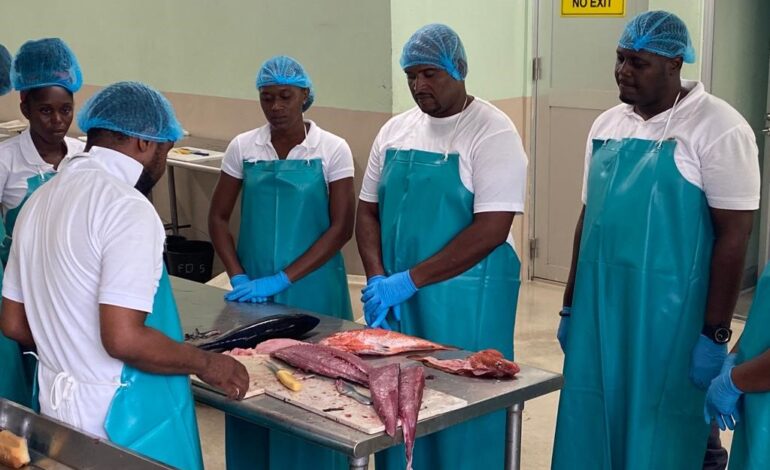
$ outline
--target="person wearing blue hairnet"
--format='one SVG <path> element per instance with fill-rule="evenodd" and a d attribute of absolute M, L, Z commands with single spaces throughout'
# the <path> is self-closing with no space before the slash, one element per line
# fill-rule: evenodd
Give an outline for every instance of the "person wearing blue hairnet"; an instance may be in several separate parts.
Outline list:
<path fill-rule="evenodd" d="M 400 62 L 416 107 L 392 118 L 382 127 L 373 143 L 359 199 L 356 236 L 368 280 L 362 296 L 367 324 L 386 327 L 471 351 L 493 348 L 512 359 L 514 324 L 520 279 L 520 265 L 509 230 L 515 215 L 524 211 L 527 159 L 518 132 L 509 118 L 492 104 L 465 91 L 468 61 L 460 36 L 445 24 L 431 24 L 417 30 L 404 45 Z M 416 440 L 413 465 L 417 468 L 503 468 L 506 417 L 500 411 Z M 403 446 L 378 453 L 376 465 L 379 469 L 404 469 Z"/>
<path fill-rule="evenodd" d="M 210 236 L 231 280 L 233 290 L 224 296 L 226 300 L 236 302 L 260 302 L 271 301 L 335 317 L 353 320 L 344 262 L 340 250 L 352 236 L 354 223 L 353 160 L 351 151 L 345 140 L 321 128 L 313 121 L 304 119 L 303 114 L 313 103 L 314 93 L 310 78 L 300 63 L 288 56 L 276 56 L 266 61 L 259 70 L 256 82 L 260 103 L 268 124 L 236 136 L 227 148 L 209 212 Z M 249 468 L 298 469 L 344 469 L 348 466 L 346 456 L 278 431 L 271 431 L 227 414 L 226 421 L 227 464 L 229 469 Z M 239 193 L 241 193 L 241 218 L 237 247 L 230 232 L 229 221 Z"/>
<path fill-rule="evenodd" d="M 744 118 L 727 103 L 707 93 L 701 83 L 681 79 L 682 63 L 693 63 L 695 56 L 685 24 L 676 15 L 663 11 L 649 11 L 634 18 L 627 24 L 616 49 L 615 77 L 622 103 L 601 114 L 594 122 L 587 140 L 582 209 L 575 232 L 572 263 L 557 335 L 565 354 L 565 381 L 560 400 L 553 458 L 553 469 L 606 469 L 681 470 L 702 468 L 709 427 L 702 418 L 706 386 L 720 373 L 731 335 L 731 317 L 738 296 L 754 211 L 759 207 L 760 186 L 758 156 L 754 133 Z"/>
<path fill-rule="evenodd" d="M 60 38 L 50 38 L 25 42 L 12 61 L 11 68 L 3 75 L 14 88 L 21 93 L 20 111 L 29 122 L 29 128 L 19 135 L 0 143 L 0 202 L 3 212 L 3 223 L 0 227 L 0 260 L 4 266 L 8 258 L 15 222 L 24 203 L 35 190 L 55 175 L 59 164 L 67 156 L 82 151 L 84 143 L 66 136 L 73 118 L 74 106 L 73 94 L 79 90 L 82 84 L 80 68 L 74 54 Z M 35 363 L 32 355 L 22 355 L 17 344 L 0 335 L 0 362 L 7 366 L 6 373 L 0 374 L 0 396 L 31 407 L 37 407 L 32 392 L 32 386 Z"/>
<path fill-rule="evenodd" d="M 27 347 L 35 347 L 39 358 L 40 412 L 94 436 L 105 439 L 179 469 L 202 469 L 201 451 L 189 378 L 189 373 L 226 392 L 230 398 L 243 398 L 248 387 L 248 374 L 244 366 L 229 356 L 207 352 L 183 343 L 181 324 L 162 259 L 165 231 L 158 215 L 146 196 L 165 171 L 167 153 L 183 134 L 170 103 L 157 90 L 137 82 L 118 82 L 97 92 L 78 113 L 78 125 L 87 135 L 86 150 L 63 161 L 59 175 L 32 195 L 19 217 L 5 277 L 0 325 L 2 332 Z"/>

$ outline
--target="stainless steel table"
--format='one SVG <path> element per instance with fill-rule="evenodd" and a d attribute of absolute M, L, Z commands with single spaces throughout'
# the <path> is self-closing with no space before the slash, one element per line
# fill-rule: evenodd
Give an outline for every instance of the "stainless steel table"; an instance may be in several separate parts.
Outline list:
<path fill-rule="evenodd" d="M 428 382 L 429 387 L 461 398 L 469 402 L 465 407 L 419 422 L 416 431 L 418 437 L 436 432 L 467 420 L 496 411 L 505 409 L 507 414 L 505 470 L 520 469 L 522 420 L 522 410 L 526 401 L 560 389 L 563 382 L 562 375 L 521 364 L 521 371 L 513 381 L 492 381 L 461 377 L 434 370 L 428 372 L 436 378 Z M 344 453 L 350 457 L 350 470 L 363 470 L 367 468 L 370 455 L 402 442 L 401 431 L 393 439 L 383 433 L 370 435 L 337 423 L 269 396 L 263 395 L 242 401 L 233 401 L 205 387 L 194 386 L 193 391 L 197 400 L 227 413 L 269 428 L 277 429 Z M 336 331 L 362 328 L 359 324 L 278 305 L 231 304 L 224 302 L 222 290 L 178 278 L 172 278 L 173 287 L 185 331 L 216 329 L 223 331 L 258 318 L 279 313 L 300 312 L 316 316 L 322 320 L 307 341 L 315 341 Z M 463 357 L 469 353 L 461 351 L 444 351 L 433 355 L 440 357 Z M 412 362 L 404 357 L 372 359 L 374 364 L 392 361 Z"/>
<path fill-rule="evenodd" d="M 179 160 L 169 157 L 167 160 L 167 175 L 170 213 L 171 223 L 166 225 L 166 229 L 171 231 L 173 235 L 179 235 L 179 229 L 190 227 L 190 225 L 180 225 L 178 217 L 175 175 L 175 169 L 176 167 L 216 174 L 220 172 L 222 158 L 197 162 L 195 161 L 185 161 Z M 224 151 L 226 147 L 227 143 L 221 140 L 188 137 L 177 143 L 177 147 L 190 147 L 203 148 L 216 151 Z"/>
<path fill-rule="evenodd" d="M 27 439 L 31 462 L 25 469 L 65 470 L 80 469 L 100 469 L 111 468 L 125 470 L 152 470 L 173 468 L 139 455 L 108 442 L 83 433 L 65 424 L 34 412 L 11 401 L 0 398 L 0 427 Z"/>

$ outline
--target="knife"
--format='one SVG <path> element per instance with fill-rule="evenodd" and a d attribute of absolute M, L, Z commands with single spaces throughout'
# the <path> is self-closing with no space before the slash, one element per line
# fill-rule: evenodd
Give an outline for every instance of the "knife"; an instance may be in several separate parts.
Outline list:
<path fill-rule="evenodd" d="M 265 364 L 275 375 L 279 382 L 286 388 L 294 392 L 299 392 L 302 388 L 302 383 L 298 381 L 290 371 L 279 367 L 271 361 L 267 361 Z"/>

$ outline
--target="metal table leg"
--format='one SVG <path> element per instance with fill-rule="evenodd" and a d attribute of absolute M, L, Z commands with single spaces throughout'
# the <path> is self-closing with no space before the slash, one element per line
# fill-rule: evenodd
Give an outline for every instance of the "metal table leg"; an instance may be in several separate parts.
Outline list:
<path fill-rule="evenodd" d="M 525 403 L 518 403 L 506 409 L 506 434 L 505 457 L 505 470 L 520 470 L 521 462 L 521 447 L 522 425 L 522 414 Z"/>
<path fill-rule="evenodd" d="M 171 226 L 170 226 L 173 235 L 179 235 L 179 224 L 177 210 L 177 202 L 175 186 L 175 181 L 174 166 L 168 165 L 167 169 L 168 179 L 168 183 L 170 207 Z"/>
<path fill-rule="evenodd" d="M 351 456 L 349 459 L 349 470 L 368 470 L 369 462 L 369 456 L 360 457 L 356 458 Z"/>

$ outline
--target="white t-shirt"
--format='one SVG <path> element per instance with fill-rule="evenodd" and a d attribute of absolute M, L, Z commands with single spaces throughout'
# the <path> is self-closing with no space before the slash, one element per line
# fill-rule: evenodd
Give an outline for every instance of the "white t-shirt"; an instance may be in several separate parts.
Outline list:
<path fill-rule="evenodd" d="M 359 198 L 365 202 L 378 203 L 378 187 L 387 149 L 410 149 L 441 153 L 459 153 L 459 175 L 463 185 L 474 195 L 474 213 L 502 211 L 503 212 L 524 212 L 526 192 L 527 158 L 519 135 L 511 120 L 500 110 L 488 102 L 476 97 L 463 112 L 446 118 L 431 117 L 416 107 L 392 118 L 382 128 L 373 143 Z"/>
<path fill-rule="evenodd" d="M 95 435 L 106 438 L 103 423 L 120 378 L 123 363 L 109 356 L 103 346 L 100 334 L 99 304 L 114 305 L 146 312 L 151 312 L 162 269 L 162 252 L 165 235 L 161 221 L 151 203 L 133 187 L 142 171 L 142 165 L 126 155 L 104 148 L 95 147 L 88 153 L 76 155 L 62 162 L 60 174 L 34 193 L 22 209 L 15 228 L 15 236 L 3 284 L 3 297 L 23 303 L 41 363 L 39 374 L 41 412 Z M 74 393 L 71 406 L 64 404 L 55 410 L 56 401 L 68 392 Z M 65 380 L 54 380 L 60 372 L 69 373 L 77 383 L 74 387 Z"/>
<path fill-rule="evenodd" d="M 726 102 L 706 92 L 701 82 L 682 80 L 682 86 L 690 92 L 676 105 L 665 138 L 674 138 L 677 143 L 674 154 L 675 164 L 684 179 L 704 191 L 709 206 L 717 209 L 740 210 L 758 210 L 760 197 L 760 176 L 757 145 L 754 132 L 744 118 Z M 594 122 L 587 141 L 582 198 L 586 203 L 586 183 L 592 152 L 592 139 L 608 139 L 637 138 L 657 141 L 662 138 L 667 119 L 671 113 L 671 109 L 655 116 L 646 121 L 633 111 L 633 105 L 620 104 L 601 114 Z"/>
<path fill-rule="evenodd" d="M 0 202 L 6 212 L 17 207 L 23 200 L 27 193 L 28 186 L 27 182 L 30 177 L 56 171 L 53 166 L 43 160 L 33 143 L 29 128 L 19 135 L 0 143 Z M 67 147 L 67 157 L 83 151 L 85 144 L 77 139 L 65 137 L 64 141 Z"/>
<path fill-rule="evenodd" d="M 320 128 L 313 121 L 305 120 L 310 126 L 305 140 L 290 151 L 286 159 L 291 160 L 314 158 L 321 158 L 324 177 L 327 184 L 345 178 L 353 177 L 354 170 L 352 153 L 348 144 L 344 139 Z M 238 135 L 229 144 L 223 159 L 221 170 L 234 178 L 243 179 L 243 161 L 252 162 L 266 160 L 279 160 L 278 155 L 271 142 L 270 124 L 261 127 Z"/>

